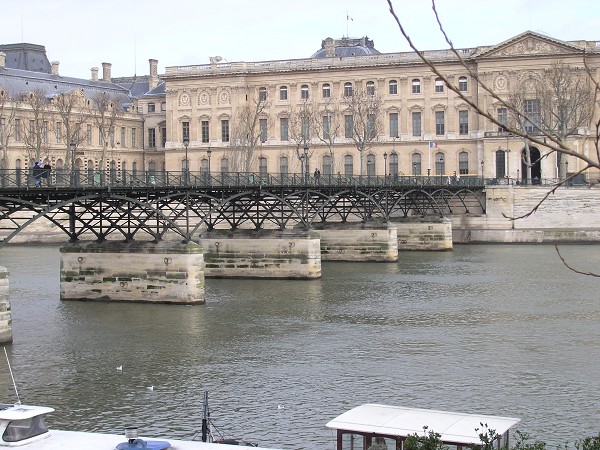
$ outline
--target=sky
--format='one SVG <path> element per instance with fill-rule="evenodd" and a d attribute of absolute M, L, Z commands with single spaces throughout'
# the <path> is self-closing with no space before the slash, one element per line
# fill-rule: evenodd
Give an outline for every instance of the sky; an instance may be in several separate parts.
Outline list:
<path fill-rule="evenodd" d="M 160 75 L 169 66 L 208 64 L 210 56 L 221 56 L 224 61 L 259 61 L 308 58 L 319 49 L 323 39 L 367 36 L 374 41 L 375 48 L 384 53 L 410 50 L 389 11 L 387 0 L 107 0 L 93 2 L 88 0 L 0 0 L 3 19 L 0 29 L 0 44 L 24 42 L 45 45 L 49 61 L 60 61 L 60 75 L 90 79 L 91 67 L 101 68 L 103 62 L 112 63 L 112 77 L 139 75 L 147 75 L 149 71 L 148 59 L 158 59 Z M 561 40 L 600 40 L 600 0 L 437 0 L 436 4 L 447 32 L 456 48 L 496 44 L 528 30 L 539 32 Z M 431 0 L 392 0 L 393 6 L 417 46 L 423 50 L 443 49 L 448 47 L 435 22 L 431 8 Z"/>

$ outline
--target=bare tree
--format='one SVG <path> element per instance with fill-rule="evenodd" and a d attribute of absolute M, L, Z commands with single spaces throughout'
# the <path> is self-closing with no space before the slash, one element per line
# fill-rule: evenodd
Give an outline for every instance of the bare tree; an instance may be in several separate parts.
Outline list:
<path fill-rule="evenodd" d="M 29 123 L 22 135 L 25 145 L 29 162 L 41 159 L 42 155 L 46 154 L 50 129 L 49 120 L 52 114 L 50 100 L 42 89 L 35 89 L 28 93 L 24 94 L 22 98 L 25 108 L 28 112 Z"/>
<path fill-rule="evenodd" d="M 0 165 L 0 169 L 8 169 L 8 144 L 15 131 L 15 118 L 18 105 L 17 101 L 13 100 L 5 90 L 0 90 Z"/>
<path fill-rule="evenodd" d="M 103 170 L 105 165 L 109 144 L 114 147 L 114 135 L 115 125 L 119 119 L 123 114 L 123 105 L 120 97 L 114 94 L 107 92 L 99 92 L 91 98 L 87 106 L 87 113 L 98 129 L 102 148 L 99 164 L 99 168 Z"/>
<path fill-rule="evenodd" d="M 364 156 L 366 151 L 377 141 L 383 127 L 382 118 L 382 99 L 374 92 L 369 92 L 361 87 L 353 90 L 352 95 L 344 96 L 342 100 L 342 104 L 345 108 L 343 112 L 346 120 L 351 120 L 351 137 L 360 155 L 360 176 L 364 175 Z"/>
<path fill-rule="evenodd" d="M 314 124 L 316 120 L 316 106 L 307 99 L 305 99 L 298 110 L 291 108 L 289 117 L 288 130 L 289 139 L 293 143 L 296 158 L 301 162 L 304 158 L 304 148 L 310 149 L 313 136 Z M 315 152 L 311 149 L 307 156 L 309 157 Z"/>
<path fill-rule="evenodd" d="M 314 121 L 313 120 L 314 134 L 322 142 L 327 146 L 328 152 L 331 159 L 331 166 L 334 174 L 336 171 L 336 162 L 334 153 L 335 143 L 340 136 L 341 122 L 341 115 L 339 106 L 330 99 L 328 99 L 317 109 Z"/>
<path fill-rule="evenodd" d="M 55 105 L 57 113 L 60 117 L 60 129 L 56 130 L 57 137 L 64 143 L 66 148 L 65 157 L 65 166 L 68 171 L 75 169 L 72 167 L 75 155 L 71 154 L 71 144 L 72 142 L 79 146 L 82 140 L 81 129 L 85 119 L 83 104 L 85 99 L 83 97 L 81 91 L 74 91 L 70 93 L 62 94 L 55 99 Z"/>
<path fill-rule="evenodd" d="M 258 145 L 262 140 L 266 140 L 268 134 L 269 124 L 264 113 L 268 106 L 266 92 L 257 97 L 253 96 L 251 100 L 237 109 L 232 120 L 230 141 L 231 169 L 235 171 L 240 171 L 249 172 L 256 163 L 256 157 L 255 152 Z M 265 120 L 263 127 L 267 127 L 261 131 L 261 119 Z"/>

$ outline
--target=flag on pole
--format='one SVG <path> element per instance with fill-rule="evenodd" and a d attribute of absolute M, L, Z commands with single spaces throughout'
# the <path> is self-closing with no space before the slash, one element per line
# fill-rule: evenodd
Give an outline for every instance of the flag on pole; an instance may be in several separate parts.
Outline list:
<path fill-rule="evenodd" d="M 438 148 L 438 144 L 432 141 L 429 141 L 429 147 L 430 149 L 433 148 L 435 149 Z"/>
<path fill-rule="evenodd" d="M 347 14 L 347 20 L 352 21 L 353 21 L 353 18 L 351 17 Z"/>

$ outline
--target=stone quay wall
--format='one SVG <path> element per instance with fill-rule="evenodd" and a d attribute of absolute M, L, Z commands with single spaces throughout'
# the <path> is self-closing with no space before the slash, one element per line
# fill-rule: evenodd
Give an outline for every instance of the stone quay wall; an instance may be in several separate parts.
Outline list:
<path fill-rule="evenodd" d="M 11 343 L 13 338 L 12 333 L 12 324 L 11 307 L 9 293 L 9 273 L 7 269 L 3 267 L 0 267 L 0 343 Z"/>
<path fill-rule="evenodd" d="M 61 247 L 60 280 L 60 300 L 81 300 L 192 304 L 201 304 L 205 303 L 203 249 L 199 244 L 174 242 L 170 241 L 157 243 L 149 242 L 135 242 L 129 243 L 109 241 L 102 243 L 89 242 L 71 244 Z"/>

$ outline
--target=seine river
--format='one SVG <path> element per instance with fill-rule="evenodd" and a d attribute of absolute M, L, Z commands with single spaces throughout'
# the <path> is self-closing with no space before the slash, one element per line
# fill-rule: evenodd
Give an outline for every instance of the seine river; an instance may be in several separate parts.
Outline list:
<path fill-rule="evenodd" d="M 56 247 L 9 247 L 0 250 L 0 264 L 10 270 L 14 344 L 7 346 L 22 403 L 56 407 L 48 422 L 52 428 L 123 433 L 124 426 L 137 425 L 143 435 L 187 439 L 200 432 L 203 390 L 209 390 L 212 421 L 229 437 L 244 438 L 264 446 L 291 449 L 334 449 L 334 434 L 325 427 L 326 422 L 350 408 L 367 402 L 520 417 L 519 429 L 547 442 L 549 448 L 600 432 L 600 279 L 578 275 L 564 268 L 552 246 L 458 246 L 451 252 L 404 252 L 395 264 L 323 263 L 321 280 L 307 281 L 249 280 L 206 280 L 206 306 L 184 306 L 63 302 L 59 301 L 59 253 Z M 600 270 L 599 246 L 562 246 L 570 263 L 583 270 Z M 16 401 L 4 360 L 0 360 L 0 401 Z"/>

